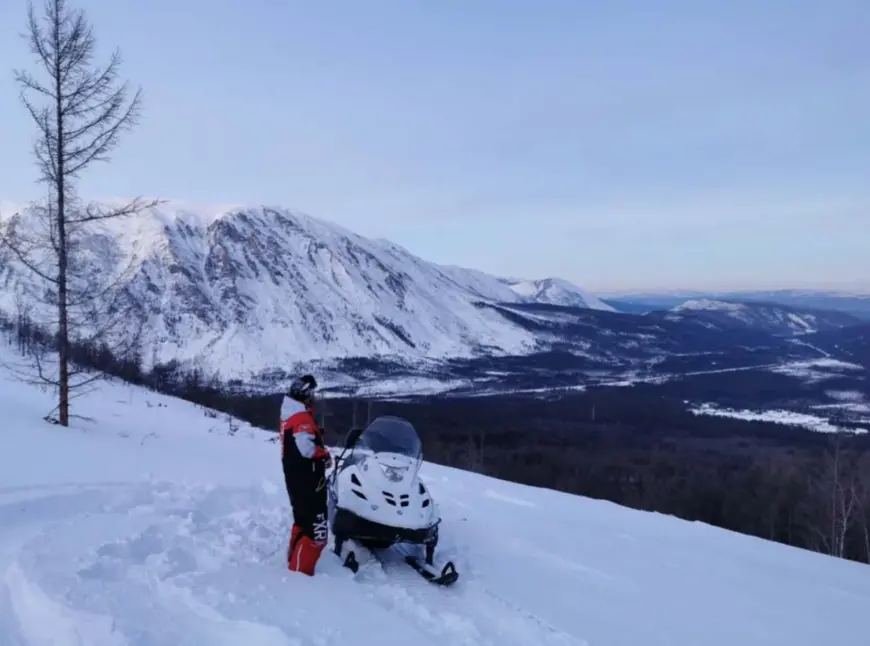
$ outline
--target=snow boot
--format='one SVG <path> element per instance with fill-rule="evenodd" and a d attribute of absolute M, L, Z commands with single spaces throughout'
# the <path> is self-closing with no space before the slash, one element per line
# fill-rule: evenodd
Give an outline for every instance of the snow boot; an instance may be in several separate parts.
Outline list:
<path fill-rule="evenodd" d="M 301 534 L 300 529 L 294 524 L 288 548 L 288 569 L 291 571 L 300 572 L 309 576 L 313 576 L 316 565 L 325 546 L 324 542 L 315 541 L 309 537 Z"/>

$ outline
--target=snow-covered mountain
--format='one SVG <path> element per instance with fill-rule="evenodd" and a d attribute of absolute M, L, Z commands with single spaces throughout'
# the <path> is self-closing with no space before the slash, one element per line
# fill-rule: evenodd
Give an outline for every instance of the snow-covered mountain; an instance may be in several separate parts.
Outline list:
<path fill-rule="evenodd" d="M 828 330 L 833 330 L 860 324 L 862 320 L 855 316 L 844 312 L 800 309 L 778 304 L 755 302 L 738 302 L 703 298 L 690 300 L 672 308 L 664 317 L 672 321 L 687 321 L 696 320 L 709 326 L 732 327 L 738 326 L 767 332 L 776 335 L 803 335 Z M 650 316 L 657 316 L 661 313 L 651 313 Z"/>
<path fill-rule="evenodd" d="M 558 278 L 544 278 L 546 279 L 510 282 L 511 289 L 527 302 L 589 308 L 590 309 L 606 311 L 617 311 L 612 306 L 607 304 L 597 297 L 569 282 Z"/>
<path fill-rule="evenodd" d="M 540 345 L 534 334 L 478 303 L 523 302 L 572 298 L 572 304 L 608 309 L 606 305 L 565 281 L 540 281 L 539 295 L 526 293 L 500 278 L 475 270 L 442 266 L 425 261 L 392 242 L 367 239 L 337 225 L 285 209 L 268 207 L 192 207 L 173 201 L 128 219 L 95 224 L 84 243 L 94 271 L 105 276 L 117 276 L 132 261 L 131 269 L 123 275 L 122 286 L 134 309 L 134 319 L 144 323 L 143 356 L 146 366 L 173 360 L 195 363 L 210 373 L 236 378 L 293 367 L 300 363 L 349 357 L 393 356 L 411 360 L 530 352 Z M 0 308 L 14 314 L 16 297 L 28 291 L 30 277 L 8 252 L 0 258 Z M 26 224 L 29 212 L 19 216 Z"/>
<path fill-rule="evenodd" d="M 433 587 L 403 566 L 390 563 L 351 575 L 327 549 L 312 578 L 286 571 L 285 550 L 292 518 L 273 435 L 236 422 L 234 436 L 226 434 L 231 422 L 189 403 L 113 381 L 76 399 L 74 428 L 61 430 L 41 420 L 53 405 L 52 394 L 0 371 L 0 407 L 4 416 L 0 455 L 0 643 L 11 646 L 81 645 L 104 646 L 248 645 L 253 646 L 392 646 L 457 644 L 499 646 L 624 646 L 653 643 L 686 646 L 810 646 L 860 643 L 870 596 L 867 566 L 656 513 L 636 511 L 608 502 L 516 484 L 424 462 L 422 473 L 442 515 L 438 550 L 454 561 L 462 578 L 449 590 Z"/>

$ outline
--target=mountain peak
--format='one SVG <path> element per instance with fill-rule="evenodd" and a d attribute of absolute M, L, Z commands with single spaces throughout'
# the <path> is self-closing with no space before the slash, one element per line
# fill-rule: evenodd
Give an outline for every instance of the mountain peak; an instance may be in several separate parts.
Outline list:
<path fill-rule="evenodd" d="M 611 309 L 573 284 L 556 279 L 532 282 L 540 287 L 537 294 L 525 294 L 504 280 L 477 270 L 443 266 L 425 261 L 393 242 L 365 238 L 333 223 L 281 207 L 230 204 L 206 205 L 171 199 L 129 218 L 100 222 L 93 227 L 93 239 L 84 241 L 102 270 L 114 275 L 135 256 L 135 271 L 121 287 L 137 319 L 146 323 L 142 351 L 146 366 L 173 360 L 195 364 L 216 375 L 240 378 L 337 359 L 356 357 L 391 357 L 409 361 L 488 354 L 523 354 L 540 346 L 534 334 L 479 303 L 534 301 Z M 17 282 L 33 280 L 12 258 L 5 258 Z M 0 293 L 0 308 L 10 309 L 13 299 Z M 108 200 L 106 206 L 127 203 L 123 200 Z"/>
<path fill-rule="evenodd" d="M 535 280 L 522 280 L 514 282 L 510 285 L 512 290 L 523 299 L 528 301 L 548 304 L 578 307 L 607 311 L 617 311 L 613 307 L 605 303 L 598 298 L 566 280 L 552 277 Z"/>

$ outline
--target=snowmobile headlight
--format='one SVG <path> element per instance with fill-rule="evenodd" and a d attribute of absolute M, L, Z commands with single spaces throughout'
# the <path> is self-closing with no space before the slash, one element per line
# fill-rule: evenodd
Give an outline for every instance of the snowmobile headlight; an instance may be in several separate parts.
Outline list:
<path fill-rule="evenodd" d="M 398 482 L 402 480 L 410 468 L 406 466 L 392 466 L 381 464 L 381 468 L 386 478 L 393 482 Z"/>

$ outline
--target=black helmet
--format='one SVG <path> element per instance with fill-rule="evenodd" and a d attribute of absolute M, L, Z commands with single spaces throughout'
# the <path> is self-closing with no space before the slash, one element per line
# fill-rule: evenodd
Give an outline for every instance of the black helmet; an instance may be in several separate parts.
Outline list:
<path fill-rule="evenodd" d="M 291 385 L 289 395 L 291 398 L 308 406 L 312 405 L 314 398 L 314 392 L 317 387 L 316 379 L 310 373 L 296 379 Z"/>

